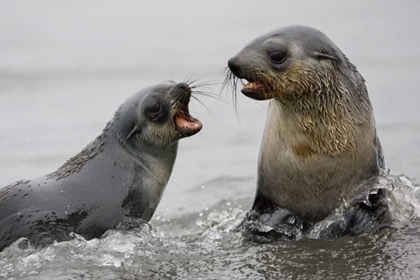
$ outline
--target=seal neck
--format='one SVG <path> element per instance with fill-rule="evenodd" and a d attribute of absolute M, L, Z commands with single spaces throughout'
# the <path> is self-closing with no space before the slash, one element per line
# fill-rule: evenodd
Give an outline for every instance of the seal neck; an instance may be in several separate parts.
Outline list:
<path fill-rule="evenodd" d="M 158 146 L 143 140 L 139 137 L 134 137 L 128 142 L 124 133 L 120 129 L 121 125 L 117 117 L 108 125 L 109 129 L 103 132 L 105 135 L 105 142 L 118 147 L 119 152 L 116 154 L 123 159 L 133 162 L 137 167 L 144 171 L 162 187 L 164 187 L 169 179 L 176 157 L 178 145 L 178 141 L 175 141 L 163 146 Z"/>

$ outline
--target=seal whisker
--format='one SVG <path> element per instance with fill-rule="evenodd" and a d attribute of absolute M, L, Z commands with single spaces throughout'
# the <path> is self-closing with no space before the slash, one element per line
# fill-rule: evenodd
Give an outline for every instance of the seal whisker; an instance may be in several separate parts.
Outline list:
<path fill-rule="evenodd" d="M 194 74 L 192 75 L 183 82 L 185 83 L 192 89 L 200 87 L 205 87 L 214 85 L 218 84 L 218 81 L 214 80 L 207 80 L 205 79 L 206 75 L 202 74 Z"/>
<path fill-rule="evenodd" d="M 232 90 L 232 100 L 236 115 L 239 120 L 238 112 L 237 108 L 238 108 L 237 86 L 239 79 L 232 73 L 228 67 L 227 67 L 222 70 L 225 74 L 225 78 L 222 84 L 220 91 L 220 97 L 225 88 L 228 92 Z"/>
<path fill-rule="evenodd" d="M 198 95 L 203 96 L 217 100 L 222 102 L 231 106 L 231 104 L 217 95 L 215 95 L 212 93 L 204 91 L 193 91 L 193 95 Z"/>
<path fill-rule="evenodd" d="M 219 84 L 219 82 L 210 80 L 211 81 L 205 81 L 197 83 L 194 83 L 190 84 L 190 88 L 194 89 L 195 88 L 200 88 L 204 87 L 204 88 L 215 85 Z"/>
<path fill-rule="evenodd" d="M 207 106 L 200 100 L 195 96 L 192 96 L 192 98 L 196 100 L 198 102 L 205 108 L 208 113 L 209 113 L 214 117 L 215 117 L 214 115 L 208 107 L 209 106 Z"/>
<path fill-rule="evenodd" d="M 219 98 L 219 95 L 206 90 L 198 90 L 194 88 L 192 92 L 194 95 L 194 93 L 207 96 L 213 98 Z"/>
<path fill-rule="evenodd" d="M 185 83 L 190 86 L 190 85 L 203 78 L 204 76 L 204 74 L 198 73 L 194 73 L 192 74 L 185 79 L 184 82 Z"/>

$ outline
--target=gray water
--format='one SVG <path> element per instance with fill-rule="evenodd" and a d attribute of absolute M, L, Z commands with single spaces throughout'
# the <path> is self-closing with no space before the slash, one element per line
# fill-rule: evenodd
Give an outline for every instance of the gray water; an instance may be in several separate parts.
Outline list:
<path fill-rule="evenodd" d="M 206 89 L 211 92 L 219 93 L 223 70 L 228 59 L 254 38 L 277 27 L 293 24 L 302 24 L 316 27 L 328 35 L 352 61 L 366 79 L 388 168 L 393 175 L 403 174 L 408 177 L 388 177 L 380 184 L 393 190 L 391 209 L 396 220 L 394 227 L 380 233 L 325 240 L 306 238 L 296 241 L 256 244 L 242 239 L 241 235 L 233 230 L 250 206 L 255 191 L 258 152 L 268 103 L 253 101 L 240 95 L 237 116 L 232 105 L 231 93 L 222 93 L 222 101 L 200 98 L 210 108 L 211 114 L 197 102 L 191 104 L 192 114 L 203 122 L 203 130 L 193 137 L 181 140 L 178 156 L 172 176 L 150 226 L 131 232 L 109 231 L 104 238 L 87 241 L 77 235 L 75 240 L 56 244 L 40 251 L 20 251 L 13 245 L 0 254 L 0 277 L 18 279 L 125 279 L 154 278 L 197 279 L 415 279 L 420 277 L 420 208 L 415 183 L 420 174 L 420 120 L 419 116 L 420 68 L 420 2 L 416 1 L 192 1 L 22 1 L 2 0 L 0 8 L 0 186 L 25 178 L 30 179 L 54 170 L 97 136 L 118 107 L 128 96 L 142 88 L 170 79 L 181 81 L 192 75 L 203 74 L 205 79 L 220 82 Z"/>

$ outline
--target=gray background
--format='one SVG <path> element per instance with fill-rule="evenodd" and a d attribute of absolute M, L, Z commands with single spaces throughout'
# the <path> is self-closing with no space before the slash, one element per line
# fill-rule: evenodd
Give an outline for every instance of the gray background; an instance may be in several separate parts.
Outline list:
<path fill-rule="evenodd" d="M 218 94 L 223 76 L 220 72 L 226 65 L 227 60 L 253 39 L 275 28 L 293 24 L 307 25 L 320 29 L 333 40 L 358 68 L 367 81 L 370 96 L 374 107 L 378 130 L 385 152 L 387 166 L 393 174 L 405 174 L 414 178 L 420 176 L 420 121 L 418 112 L 420 69 L 419 1 L 157 1 L 1 1 L 0 7 L 0 186 L 19 179 L 36 177 L 54 170 L 70 157 L 77 153 L 99 134 L 116 109 L 128 96 L 144 87 L 170 79 L 181 81 L 194 74 L 203 74 L 206 80 L 214 80 L 219 83 L 206 89 Z M 254 194 L 258 152 L 266 114 L 267 103 L 254 101 L 239 95 L 238 118 L 233 107 L 222 102 L 202 97 L 202 101 L 210 108 L 212 115 L 196 102 L 191 103 L 191 113 L 202 121 L 204 128 L 198 135 L 181 141 L 177 161 L 158 212 L 171 216 L 202 209 L 223 199 L 241 196 L 251 198 Z M 232 104 L 232 93 L 223 92 L 221 98 Z M 229 178 L 230 184 L 222 183 Z"/>

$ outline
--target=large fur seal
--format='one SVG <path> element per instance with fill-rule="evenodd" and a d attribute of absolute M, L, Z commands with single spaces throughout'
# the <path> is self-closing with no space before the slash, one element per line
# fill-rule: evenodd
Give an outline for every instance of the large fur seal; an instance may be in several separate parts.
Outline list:
<path fill-rule="evenodd" d="M 192 92 L 191 87 L 186 83 L 167 82 L 142 90 L 135 94 L 119 107 L 114 117 L 99 136 L 78 154 L 69 160 L 55 172 L 33 180 L 22 180 L 0 190 L 0 251 L 20 237 L 26 237 L 36 246 L 44 246 L 55 240 L 64 240 L 69 238 L 68 233 L 75 232 L 89 239 L 101 236 L 106 230 L 114 228 L 121 224 L 134 223 L 139 219 L 147 221 L 151 218 L 160 200 L 171 173 L 176 157 L 179 139 L 193 135 L 201 130 L 202 123 L 190 116 L 188 106 Z"/>
<path fill-rule="evenodd" d="M 364 79 L 355 67 L 332 41 L 323 33 L 313 28 L 302 26 L 291 26 L 275 30 L 256 39 L 228 61 L 229 70 L 225 84 L 232 81 L 234 87 L 239 79 L 244 79 L 242 93 L 252 99 L 261 100 L 271 99 L 259 157 L 257 192 L 252 209 L 254 213 L 261 214 L 270 213 L 270 217 L 264 219 L 272 224 L 280 223 L 291 215 L 304 227 L 324 219 L 329 215 L 352 193 L 361 191 L 360 186 L 364 181 L 378 175 L 384 164 L 381 146 L 376 132 L 373 112 Z M 382 198 L 384 193 L 380 191 L 376 195 L 369 196 L 365 204 L 370 206 L 365 209 L 372 218 L 365 222 L 369 229 L 380 228 L 389 217 L 386 203 Z M 360 213 L 353 209 L 354 215 L 346 217 L 350 222 L 345 227 L 344 231 L 352 231 Z M 288 214 L 280 214 L 273 218 L 273 213 L 281 209 Z M 377 216 L 388 217 L 378 223 Z"/>

